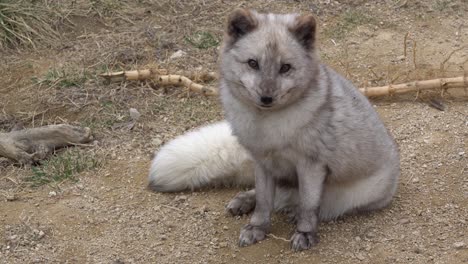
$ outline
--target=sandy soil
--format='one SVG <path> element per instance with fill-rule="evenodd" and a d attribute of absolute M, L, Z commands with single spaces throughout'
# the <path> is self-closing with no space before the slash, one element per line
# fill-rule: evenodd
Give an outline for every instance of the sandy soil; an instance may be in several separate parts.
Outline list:
<path fill-rule="evenodd" d="M 188 93 L 179 87 L 158 87 L 150 83 L 103 83 L 96 75 L 107 69 L 136 69 L 156 64 L 174 73 L 186 71 L 215 71 L 218 57 L 217 45 L 201 50 L 185 40 L 196 32 L 207 32 L 219 40 L 222 36 L 224 19 L 233 7 L 244 6 L 274 12 L 314 12 L 320 22 L 320 53 L 323 60 L 348 77 L 359 87 L 468 74 L 468 4 L 465 0 L 453 1 L 436 0 L 424 1 L 176 1 L 105 1 L 102 9 L 85 9 L 87 0 L 72 6 L 70 1 L 63 1 L 81 12 L 69 17 L 75 26 L 63 28 L 61 42 L 44 44 L 35 50 L 21 47 L 0 51 L 2 77 L 0 84 L 0 132 L 7 132 L 16 126 L 31 127 L 54 123 L 68 123 L 92 127 L 96 138 L 94 147 L 81 147 L 81 152 L 99 161 L 100 166 L 75 175 L 76 179 L 34 187 L 25 180 L 33 174 L 31 167 L 20 167 L 5 159 L 0 159 L 0 263 L 448 263 L 468 263 L 468 97 L 463 90 L 453 90 L 441 95 L 440 91 L 371 100 L 400 146 L 402 174 L 397 195 L 389 208 L 369 215 L 352 216 L 320 225 L 320 244 L 307 252 L 292 253 L 287 241 L 293 229 L 282 215 L 274 215 L 272 237 L 254 246 L 243 248 L 237 246 L 239 230 L 248 220 L 248 216 L 233 218 L 224 213 L 224 205 L 240 190 L 233 188 L 171 194 L 153 193 L 146 188 L 147 173 L 153 152 L 166 142 L 190 129 L 222 119 L 222 112 L 218 99 Z M 142 115 L 132 130 L 126 129 L 130 108 L 136 108 Z M 37 82 L 47 79 L 53 69 L 66 72 L 51 81 Z M 430 106 L 434 100 L 445 105 L 445 112 Z M 179 49 L 186 53 L 180 58 L 169 58 Z M 67 85 L 59 80 L 81 79 L 76 84 Z"/>

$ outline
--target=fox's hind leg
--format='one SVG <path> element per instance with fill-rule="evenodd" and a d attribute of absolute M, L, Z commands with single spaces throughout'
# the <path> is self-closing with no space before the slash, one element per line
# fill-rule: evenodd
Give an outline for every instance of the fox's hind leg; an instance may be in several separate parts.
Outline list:
<path fill-rule="evenodd" d="M 255 189 L 253 189 L 248 191 L 239 193 L 227 204 L 226 209 L 230 214 L 234 216 L 247 214 L 254 210 L 256 202 L 255 193 Z"/>
<path fill-rule="evenodd" d="M 345 214 L 368 212 L 381 209 L 387 206 L 391 201 L 397 187 L 399 174 L 399 169 L 397 167 L 389 169 L 384 169 L 367 178 L 357 180 L 357 181 L 345 184 L 325 185 L 324 191 L 322 197 L 319 216 L 322 221 L 333 220 Z"/>

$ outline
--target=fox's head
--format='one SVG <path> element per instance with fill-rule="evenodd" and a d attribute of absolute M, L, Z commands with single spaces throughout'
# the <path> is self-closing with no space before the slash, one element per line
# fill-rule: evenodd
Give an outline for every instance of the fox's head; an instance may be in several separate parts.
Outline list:
<path fill-rule="evenodd" d="M 315 42 L 316 22 L 312 15 L 301 16 L 294 14 L 281 15 L 275 14 L 261 14 L 254 11 L 243 9 L 237 9 L 229 16 L 224 41 L 221 63 L 221 73 L 231 93 L 240 100 L 264 110 L 271 109 L 279 109 L 294 102 L 303 96 L 310 87 L 316 75 L 318 65 L 315 50 Z"/>

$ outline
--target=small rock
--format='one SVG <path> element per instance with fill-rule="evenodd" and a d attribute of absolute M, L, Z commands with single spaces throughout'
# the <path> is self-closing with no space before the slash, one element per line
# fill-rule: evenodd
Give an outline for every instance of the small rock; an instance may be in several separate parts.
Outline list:
<path fill-rule="evenodd" d="M 220 242 L 219 245 L 220 248 L 226 248 L 228 244 L 226 243 L 228 242 Z"/>
<path fill-rule="evenodd" d="M 38 239 L 42 239 L 45 235 L 45 233 L 41 230 L 39 230 L 38 235 Z"/>
<path fill-rule="evenodd" d="M 141 115 L 138 111 L 138 110 L 134 108 L 130 108 L 129 110 L 130 116 L 133 121 L 137 121 L 139 119 Z"/>
<path fill-rule="evenodd" d="M 404 218 L 400 220 L 399 223 L 402 224 L 406 224 L 410 222 L 409 219 Z"/>
<path fill-rule="evenodd" d="M 356 236 L 355 239 L 355 241 L 360 242 L 362 239 L 358 236 Z"/>
<path fill-rule="evenodd" d="M 365 260 L 365 256 L 361 253 L 356 253 L 355 256 L 358 260 L 362 261 Z"/>
<path fill-rule="evenodd" d="M 165 235 L 161 235 L 160 238 L 162 240 L 167 240 L 167 236 Z"/>
<path fill-rule="evenodd" d="M 209 211 L 208 207 L 205 205 L 203 205 L 200 209 L 201 212 L 204 213 Z"/>
<path fill-rule="evenodd" d="M 453 244 L 453 247 L 456 249 L 461 249 L 466 247 L 466 244 L 463 242 L 457 242 Z"/>
<path fill-rule="evenodd" d="M 7 194 L 6 196 L 6 200 L 9 201 L 14 201 L 18 199 L 15 194 Z"/>
<path fill-rule="evenodd" d="M 154 138 L 152 141 L 152 145 L 156 147 L 160 146 L 163 142 L 162 140 L 158 138 Z"/>
<path fill-rule="evenodd" d="M 228 230 L 229 229 L 228 226 L 223 226 L 223 230 Z"/>
<path fill-rule="evenodd" d="M 418 177 L 416 177 L 412 179 L 413 184 L 414 183 L 418 183 L 420 181 Z"/>
<path fill-rule="evenodd" d="M 54 191 L 50 191 L 48 195 L 49 197 L 53 197 L 57 196 L 57 193 Z"/>
<path fill-rule="evenodd" d="M 179 50 L 177 51 L 170 56 L 170 59 L 175 59 L 185 56 L 187 53 L 185 51 Z"/>
<path fill-rule="evenodd" d="M 179 195 L 181 196 L 176 196 L 174 200 L 177 202 L 185 202 L 187 200 L 187 196 L 183 195 Z"/>
<path fill-rule="evenodd" d="M 462 151 L 458 153 L 459 156 L 463 156 L 465 153 L 466 152 Z"/>

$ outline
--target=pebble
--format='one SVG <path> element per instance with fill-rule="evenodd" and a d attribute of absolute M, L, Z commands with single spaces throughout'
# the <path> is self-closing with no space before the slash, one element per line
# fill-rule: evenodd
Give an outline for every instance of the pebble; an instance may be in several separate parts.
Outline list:
<path fill-rule="evenodd" d="M 173 59 L 180 58 L 186 55 L 187 54 L 186 52 L 182 50 L 179 50 L 175 52 L 170 56 L 170 59 Z"/>
<path fill-rule="evenodd" d="M 228 242 L 220 242 L 219 245 L 220 248 L 226 248 L 228 244 L 226 243 Z"/>
<path fill-rule="evenodd" d="M 365 260 L 365 256 L 361 253 L 356 253 L 355 255 L 357 259 L 361 261 Z"/>
<path fill-rule="evenodd" d="M 398 222 L 401 224 L 406 224 L 410 222 L 409 219 L 405 218 L 402 219 Z"/>
<path fill-rule="evenodd" d="M 130 108 L 129 111 L 130 116 L 133 121 L 137 121 L 140 117 L 141 115 L 138 110 L 134 108 Z"/>
<path fill-rule="evenodd" d="M 45 236 L 45 234 L 41 229 L 38 233 L 38 238 L 41 239 Z"/>
<path fill-rule="evenodd" d="M 163 142 L 162 140 L 158 138 L 154 138 L 152 141 L 152 145 L 156 147 L 160 146 Z"/>
<path fill-rule="evenodd" d="M 49 197 L 53 197 L 57 196 L 57 193 L 54 191 L 50 191 L 48 195 Z"/>
<path fill-rule="evenodd" d="M 18 199 L 16 195 L 14 194 L 7 194 L 6 196 L 6 200 L 9 201 L 14 201 Z"/>
<path fill-rule="evenodd" d="M 466 247 L 466 244 L 463 242 L 457 242 L 453 244 L 453 247 L 456 249 L 461 249 Z"/>
<path fill-rule="evenodd" d="M 413 184 L 414 183 L 418 183 L 420 181 L 418 177 L 416 177 L 412 179 Z"/>
<path fill-rule="evenodd" d="M 230 228 L 227 226 L 223 226 L 223 230 L 228 230 Z"/>
<path fill-rule="evenodd" d="M 174 200 L 177 202 L 185 202 L 187 200 L 187 196 L 183 195 L 179 195 L 181 196 L 176 196 Z"/>

